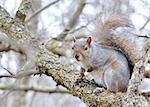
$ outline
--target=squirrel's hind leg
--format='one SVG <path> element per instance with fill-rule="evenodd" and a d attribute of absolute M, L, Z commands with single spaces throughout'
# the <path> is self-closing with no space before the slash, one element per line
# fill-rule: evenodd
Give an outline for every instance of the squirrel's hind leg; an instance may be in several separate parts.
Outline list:
<path fill-rule="evenodd" d="M 113 92 L 125 92 L 127 88 L 127 85 L 124 80 L 125 77 L 124 77 L 120 74 L 115 73 L 116 71 L 110 69 L 106 71 L 104 75 L 104 82 L 108 90 L 112 91 Z"/>

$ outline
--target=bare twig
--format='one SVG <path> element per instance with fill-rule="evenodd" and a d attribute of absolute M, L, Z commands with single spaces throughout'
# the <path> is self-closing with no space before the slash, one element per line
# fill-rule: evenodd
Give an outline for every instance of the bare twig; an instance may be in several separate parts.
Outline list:
<path fill-rule="evenodd" d="M 91 20 L 86 23 L 86 24 L 79 27 L 69 32 L 69 34 L 73 33 L 82 29 L 85 28 L 94 21 L 97 19 L 95 18 Z"/>
<path fill-rule="evenodd" d="M 63 40 L 71 29 L 75 26 L 78 20 L 80 15 L 84 8 L 86 3 L 86 0 L 80 0 L 79 5 L 77 9 L 74 13 L 70 18 L 68 22 L 68 24 L 67 24 L 62 32 L 62 33 L 59 34 L 57 38 L 54 38 L 58 40 Z"/>
<path fill-rule="evenodd" d="M 0 83 L 0 90 L 4 90 L 19 91 L 32 91 L 46 93 L 69 93 L 70 95 L 70 92 L 68 90 L 55 88 L 47 87 L 38 87 L 32 86 L 22 85 L 16 86 L 12 84 L 6 84 Z"/>
<path fill-rule="evenodd" d="M 0 66 L 2 68 L 7 71 L 10 75 L 13 75 L 13 73 L 9 71 L 9 70 L 2 66 Z"/>
<path fill-rule="evenodd" d="M 146 35 L 142 35 L 134 33 L 130 33 L 140 38 L 143 38 L 150 39 L 150 37 Z"/>
<path fill-rule="evenodd" d="M 18 72 L 17 74 L 8 75 L 4 74 L 5 75 L 0 75 L 0 78 L 21 78 L 33 75 L 39 75 L 37 74 L 41 75 L 42 74 L 35 71 L 25 72 L 20 71 L 22 72 Z"/>
<path fill-rule="evenodd" d="M 140 31 L 144 29 L 146 25 L 150 22 L 150 17 L 149 17 L 143 26 L 139 29 Z"/>
<path fill-rule="evenodd" d="M 55 1 L 50 3 L 42 8 L 38 10 L 29 17 L 26 21 L 27 22 L 31 21 L 32 19 L 33 18 L 39 14 L 43 11 L 47 9 L 49 7 L 55 4 L 61 0 L 57 0 Z"/>
<path fill-rule="evenodd" d="M 15 78 L 11 75 L 3 74 L 5 75 L 0 75 L 0 78 Z"/>

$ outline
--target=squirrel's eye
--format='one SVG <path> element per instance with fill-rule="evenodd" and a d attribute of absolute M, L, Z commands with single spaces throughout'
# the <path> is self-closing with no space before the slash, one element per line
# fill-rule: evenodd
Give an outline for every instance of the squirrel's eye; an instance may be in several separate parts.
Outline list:
<path fill-rule="evenodd" d="M 72 50 L 76 49 L 75 48 L 74 44 L 72 47 Z"/>
<path fill-rule="evenodd" d="M 89 48 L 85 47 L 84 50 L 87 50 Z"/>

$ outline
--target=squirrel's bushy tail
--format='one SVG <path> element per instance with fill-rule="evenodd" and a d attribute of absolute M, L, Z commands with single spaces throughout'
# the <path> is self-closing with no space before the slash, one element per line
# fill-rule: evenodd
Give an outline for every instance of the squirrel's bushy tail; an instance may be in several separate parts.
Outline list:
<path fill-rule="evenodd" d="M 114 15 L 105 20 L 100 19 L 96 26 L 96 29 L 95 34 L 98 40 L 99 43 L 103 45 L 112 47 L 116 47 L 121 50 L 123 54 L 125 54 L 128 59 L 133 66 L 136 62 L 138 56 L 136 48 L 134 43 L 131 43 L 133 42 L 129 40 L 128 35 L 127 35 L 123 33 L 120 35 L 121 34 L 116 35 L 118 34 L 113 34 L 112 31 L 119 27 L 128 27 L 132 26 L 131 21 L 122 16 L 118 15 Z"/>

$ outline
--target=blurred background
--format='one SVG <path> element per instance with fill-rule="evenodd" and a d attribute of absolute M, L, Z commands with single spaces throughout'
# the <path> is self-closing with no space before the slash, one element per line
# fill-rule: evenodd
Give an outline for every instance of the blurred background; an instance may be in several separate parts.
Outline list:
<path fill-rule="evenodd" d="M 72 42 L 69 35 L 79 35 L 81 38 L 83 34 L 92 35 L 94 29 L 95 21 L 98 16 L 106 16 L 114 14 L 121 14 L 125 15 L 130 18 L 132 22 L 136 29 L 135 30 L 136 33 L 142 35 L 148 35 L 149 37 L 150 31 L 150 0 L 87 0 L 82 12 L 79 17 L 77 22 L 67 34 L 68 37 L 67 42 L 62 41 L 46 43 L 48 44 L 47 48 L 55 54 L 59 55 L 61 60 L 65 63 L 69 64 L 72 66 L 77 66 L 78 64 L 72 59 L 71 48 Z M 26 24 L 30 31 L 31 32 L 40 39 L 46 42 L 52 38 L 56 37 L 61 34 L 67 25 L 70 18 L 76 10 L 81 0 L 33 0 L 32 7 L 26 19 Z M 29 91 L 28 92 L 18 91 L 0 90 L 0 107 L 86 107 L 86 105 L 78 98 L 68 94 L 52 94 Z M 26 59 L 24 55 L 18 52 L 11 50 L 6 51 L 0 51 L 0 75 L 8 74 L 8 71 L 15 73 L 23 66 L 26 61 Z M 0 78 L 0 83 L 7 83 L 11 84 L 15 83 L 16 85 L 25 84 L 38 87 L 57 87 L 64 88 L 61 86 L 56 86 L 57 83 L 50 77 L 44 75 L 40 76 L 32 76 L 17 80 L 12 78 Z M 9 13 L 13 17 L 14 17 L 19 6 L 22 0 L 0 0 L 0 6 L 4 7 Z M 0 41 L 0 49 L 2 45 L 7 45 L 10 43 L 3 43 L 3 41 Z M 1 32 L 0 33 L 1 37 L 6 35 Z M 57 49 L 52 48 L 57 46 Z M 55 3 L 51 3 L 55 1 Z M 76 68 L 79 69 L 79 67 Z"/>

